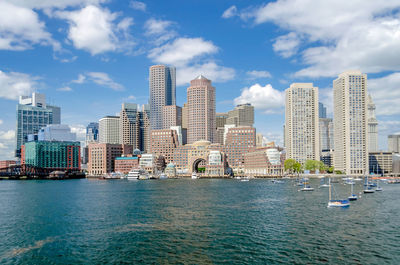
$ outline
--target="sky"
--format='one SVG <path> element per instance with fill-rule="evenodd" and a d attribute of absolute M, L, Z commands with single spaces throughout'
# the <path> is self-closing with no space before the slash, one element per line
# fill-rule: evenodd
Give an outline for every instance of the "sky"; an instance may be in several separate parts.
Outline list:
<path fill-rule="evenodd" d="M 188 0 L 150 1 L 94 0 L 0 0 L 0 159 L 12 159 L 15 146 L 16 107 L 19 95 L 29 95 L 34 91 L 46 94 L 48 103 L 62 107 L 62 123 L 70 125 L 81 140 L 87 124 L 104 116 L 118 114 L 122 102 L 145 104 L 149 100 L 148 73 L 150 65 L 163 64 L 175 66 L 177 70 L 177 104 L 181 106 L 186 102 L 186 89 L 190 81 L 200 74 L 210 79 L 216 88 L 217 112 L 226 112 L 241 103 L 252 103 L 255 107 L 255 128 L 269 140 L 282 145 L 284 117 L 284 90 L 296 82 L 311 82 L 319 88 L 319 101 L 327 106 L 328 116 L 332 116 L 332 81 L 343 71 L 357 69 L 368 75 L 368 90 L 376 105 L 379 135 L 379 148 L 384 151 L 387 147 L 387 135 L 400 132 L 400 1 L 396 0 L 326 0 L 230 1 Z"/>

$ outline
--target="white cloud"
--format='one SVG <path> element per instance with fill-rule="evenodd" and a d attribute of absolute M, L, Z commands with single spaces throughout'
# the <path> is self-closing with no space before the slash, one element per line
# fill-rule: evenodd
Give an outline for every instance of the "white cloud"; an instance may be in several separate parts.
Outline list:
<path fill-rule="evenodd" d="M 72 124 L 74 125 L 69 125 L 70 129 L 71 127 L 71 132 L 76 134 L 77 138 L 77 141 L 85 141 L 86 133 L 86 127 L 84 125 L 80 124 Z"/>
<path fill-rule="evenodd" d="M 72 88 L 68 86 L 63 87 L 56 89 L 59 91 L 68 92 L 72 91 Z"/>
<path fill-rule="evenodd" d="M 177 69 L 177 73 L 176 82 L 178 86 L 181 85 L 187 84 L 197 76 L 201 74 L 214 82 L 225 82 L 234 78 L 235 74 L 235 70 L 228 67 L 224 67 L 219 65 L 214 62 L 208 62 L 203 64 L 196 64 L 189 66 L 182 67 Z"/>
<path fill-rule="evenodd" d="M 133 22 L 132 18 L 125 18 L 116 24 L 115 22 L 118 16 L 118 13 L 112 13 L 107 9 L 92 5 L 89 5 L 77 11 L 59 11 L 54 14 L 63 19 L 67 19 L 70 25 L 68 33 L 68 37 L 72 42 L 75 48 L 85 50 L 89 52 L 93 55 L 111 51 L 121 51 L 130 50 L 134 44 L 128 31 Z"/>
<path fill-rule="evenodd" d="M 52 46 L 56 50 L 60 49 L 60 44 L 51 38 L 51 34 L 46 31 L 44 23 L 40 21 L 37 13 L 25 7 L 12 4 L 5 1 L 0 1 L 0 49 L 9 50 L 24 50 L 32 48 L 32 46 L 36 44 L 48 46 Z"/>
<path fill-rule="evenodd" d="M 263 110 L 266 113 L 276 113 L 282 110 L 285 103 L 285 92 L 274 89 L 270 84 L 263 86 L 257 83 L 248 88 L 244 88 L 240 96 L 234 99 L 234 104 L 242 104 L 249 103 L 253 105 L 257 109 Z"/>
<path fill-rule="evenodd" d="M 73 83 L 81 84 L 84 83 L 86 79 L 85 75 L 81 74 L 79 74 L 78 78 L 75 80 L 70 81 Z"/>
<path fill-rule="evenodd" d="M 400 73 L 398 72 L 379 78 L 368 79 L 368 91 L 371 95 L 373 100 L 376 105 L 376 111 L 377 115 L 400 115 L 400 106 L 399 102 L 400 98 Z"/>
<path fill-rule="evenodd" d="M 237 7 L 234 5 L 225 10 L 223 14 L 222 13 L 222 18 L 230 18 L 234 16 L 238 15 Z"/>
<path fill-rule="evenodd" d="M 89 72 L 88 74 L 87 72 L 87 77 L 92 81 L 97 84 L 107 87 L 111 88 L 114 90 L 122 90 L 125 88 L 120 84 L 115 82 L 109 77 L 107 73 L 101 72 Z"/>
<path fill-rule="evenodd" d="M 145 11 L 146 11 L 146 4 L 144 2 L 136 1 L 131 1 L 129 5 L 132 8 L 136 10 Z"/>
<path fill-rule="evenodd" d="M 296 76 L 318 77 L 323 76 L 330 77 L 348 69 L 360 69 L 364 72 L 375 73 L 386 71 L 395 71 L 400 70 L 399 62 L 400 58 L 400 19 L 399 12 L 400 4 L 399 0 L 373 1 L 355 0 L 351 1 L 343 0 L 328 0 L 324 1 L 306 0 L 279 0 L 264 5 L 258 8 L 250 8 L 240 14 L 242 18 L 251 19 L 257 24 L 269 22 L 274 23 L 284 30 L 301 37 L 302 41 L 310 46 L 301 52 L 302 61 L 307 67 L 297 72 Z M 274 49 L 283 56 L 290 56 L 299 45 L 294 42 L 283 42 L 291 45 L 295 49 L 288 49 L 289 53 L 282 53 L 282 47 L 286 47 L 278 41 L 288 35 L 278 37 Z"/>
<path fill-rule="evenodd" d="M 280 36 L 276 39 L 273 45 L 273 50 L 281 55 L 282 57 L 287 58 L 292 56 L 297 53 L 298 48 L 300 44 L 300 40 L 295 32 L 290 32 L 290 33 L 286 35 Z"/>
<path fill-rule="evenodd" d="M 3 120 L 0 119 L 0 125 L 4 124 L 3 123 Z"/>
<path fill-rule="evenodd" d="M 207 54 L 212 54 L 217 52 L 218 48 L 210 41 L 206 41 L 201 38 L 178 38 L 173 41 L 160 47 L 155 48 L 151 50 L 148 56 L 151 59 L 159 63 L 168 64 L 178 66 L 182 66 L 187 64 L 194 59 Z"/>
<path fill-rule="evenodd" d="M 106 2 L 109 0 L 7 0 L 17 5 L 33 9 L 39 9 L 56 8 L 63 9 L 67 7 L 74 6 L 83 6 L 92 4 L 94 5 Z"/>
<path fill-rule="evenodd" d="M 27 74 L 22 73 L 14 72 L 5 73 L 0 70 L 0 98 L 10 99 L 13 100 L 18 99 L 19 96 L 24 95 L 28 95 L 32 93 L 35 89 L 37 77 L 33 77 Z"/>
<path fill-rule="evenodd" d="M 149 37 L 154 38 L 153 43 L 158 46 L 171 39 L 177 36 L 177 32 L 175 30 L 171 29 L 171 26 L 175 24 L 174 22 L 165 20 L 160 20 L 152 18 L 150 18 L 145 22 L 144 26 L 145 32 L 146 30 L 145 35 Z"/>
<path fill-rule="evenodd" d="M 0 140 L 8 141 L 9 140 L 13 140 L 15 137 L 15 131 L 13 130 L 9 130 L 7 131 L 0 131 Z"/>
<path fill-rule="evenodd" d="M 254 71 L 249 71 L 246 73 L 249 78 L 252 79 L 267 78 L 271 78 L 272 76 L 268 71 L 264 71 L 252 70 Z"/>

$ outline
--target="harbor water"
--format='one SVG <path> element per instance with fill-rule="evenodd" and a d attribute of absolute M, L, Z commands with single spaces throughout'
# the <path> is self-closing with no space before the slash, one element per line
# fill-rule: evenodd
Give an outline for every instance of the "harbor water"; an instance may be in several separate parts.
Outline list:
<path fill-rule="evenodd" d="M 384 191 L 363 195 L 347 209 L 327 208 L 328 188 L 318 188 L 320 180 L 314 179 L 309 182 L 316 190 L 302 193 L 292 180 L 274 184 L 270 180 L 260 179 L 246 182 L 224 179 L 177 179 L 138 181 L 116 180 L 92 180 L 83 179 L 59 181 L 42 180 L 34 181 L 0 181 L 0 264 L 7 264 L 283 264 L 400 264 L 400 185 L 382 185 Z M 337 197 L 346 198 L 350 195 L 350 186 L 338 182 L 335 186 Z M 362 190 L 362 183 L 357 183 L 354 188 L 357 194 Z"/>

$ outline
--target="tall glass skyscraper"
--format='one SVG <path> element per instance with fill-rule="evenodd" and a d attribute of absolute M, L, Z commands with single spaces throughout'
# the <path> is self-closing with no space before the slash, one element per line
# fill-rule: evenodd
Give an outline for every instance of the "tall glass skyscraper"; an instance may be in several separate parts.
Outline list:
<path fill-rule="evenodd" d="M 90 122 L 86 128 L 86 146 L 91 142 L 98 142 L 99 127 L 99 123 L 95 122 Z"/>
<path fill-rule="evenodd" d="M 320 101 L 319 103 L 319 118 L 327 118 L 327 115 L 326 108 Z"/>
<path fill-rule="evenodd" d="M 16 126 L 16 144 L 15 157 L 21 157 L 21 145 L 25 144 L 27 140 L 27 136 L 30 134 L 37 134 L 39 130 L 47 125 L 52 124 L 59 124 L 61 119 L 60 116 L 60 107 L 46 105 L 46 99 L 45 94 L 33 93 L 31 97 L 27 96 L 20 96 L 16 111 L 16 116 L 17 121 Z"/>
<path fill-rule="evenodd" d="M 149 74 L 150 103 L 150 110 L 151 114 L 150 121 L 151 129 L 162 129 L 162 118 L 163 120 L 162 111 L 163 107 L 167 105 L 176 105 L 176 71 L 175 67 L 170 67 L 163 65 L 155 65 L 150 67 Z"/>

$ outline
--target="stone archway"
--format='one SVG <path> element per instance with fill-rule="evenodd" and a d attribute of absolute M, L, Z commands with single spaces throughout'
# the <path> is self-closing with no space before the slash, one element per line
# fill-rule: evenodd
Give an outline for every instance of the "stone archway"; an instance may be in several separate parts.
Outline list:
<path fill-rule="evenodd" d="M 206 163 L 207 161 L 203 158 L 198 158 L 193 162 L 192 166 L 193 172 L 200 173 L 204 173 L 205 171 Z"/>

